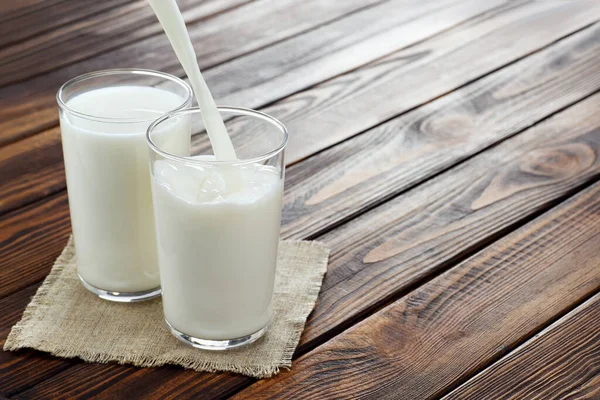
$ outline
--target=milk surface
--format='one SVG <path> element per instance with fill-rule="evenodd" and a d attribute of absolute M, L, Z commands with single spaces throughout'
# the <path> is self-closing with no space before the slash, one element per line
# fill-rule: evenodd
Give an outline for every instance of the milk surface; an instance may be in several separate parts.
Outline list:
<path fill-rule="evenodd" d="M 63 112 L 60 120 L 72 225 L 77 252 L 78 272 L 82 278 L 90 284 L 104 290 L 122 292 L 138 292 L 160 287 L 149 172 L 149 161 L 145 132 L 150 122 L 110 123 L 94 121 Z M 68 107 L 82 113 L 110 118 L 153 119 L 170 110 L 176 109 L 184 103 L 185 99 L 171 92 L 152 87 L 122 86 L 98 89 L 80 94 L 67 102 Z M 171 125 L 161 145 L 172 152 L 186 154 L 189 150 L 189 125 L 176 123 Z"/>
<path fill-rule="evenodd" d="M 283 184 L 277 169 L 255 164 L 239 167 L 237 172 L 242 180 L 233 188 L 229 186 L 222 168 L 217 167 L 177 164 L 164 160 L 154 162 L 152 184 L 154 199 L 165 318 L 174 328 L 188 335 L 208 340 L 227 340 L 252 334 L 266 326 L 272 315 L 272 300 L 279 235 Z"/>

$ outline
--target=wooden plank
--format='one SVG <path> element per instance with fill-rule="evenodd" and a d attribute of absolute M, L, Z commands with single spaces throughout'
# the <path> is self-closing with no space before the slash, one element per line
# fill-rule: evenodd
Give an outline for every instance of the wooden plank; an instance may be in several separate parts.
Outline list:
<path fill-rule="evenodd" d="M 220 69 L 205 72 L 208 83 L 219 97 L 227 95 L 229 90 L 246 91 L 237 94 L 247 100 L 257 82 L 275 80 L 284 75 L 296 79 L 296 73 L 304 72 L 298 83 L 269 87 L 258 85 L 266 90 L 254 100 L 244 106 L 256 106 L 279 99 L 297 89 L 331 77 L 340 71 L 368 62 L 389 50 L 391 41 L 400 47 L 413 43 L 496 5 L 498 0 L 480 4 L 470 2 L 452 7 L 444 7 L 438 12 L 419 16 L 424 3 L 411 0 L 400 0 L 393 3 L 392 9 L 401 6 L 404 14 L 415 17 L 425 29 L 415 29 L 401 38 L 394 34 L 399 32 L 394 30 L 387 36 L 378 35 L 382 40 L 380 46 L 370 46 L 377 50 L 365 51 L 364 42 L 371 43 L 371 38 L 351 33 L 358 30 L 344 22 L 333 22 L 319 29 L 320 34 L 306 33 L 279 45 L 280 52 L 273 54 L 265 50 L 262 54 L 270 60 L 261 62 L 259 70 L 252 63 L 257 61 L 253 58 L 244 58 L 238 62 L 234 61 Z M 149 44 L 139 43 L 125 51 L 117 51 L 55 71 L 45 76 L 5 88 L 0 91 L 0 144 L 11 142 L 57 123 L 55 92 L 64 81 L 78 73 L 119 65 L 126 65 L 135 53 L 137 66 L 163 70 L 176 74 L 183 74 L 164 38 Z M 281 33 L 272 29 L 272 36 L 267 44 L 256 27 L 264 25 L 263 20 L 280 19 L 276 12 L 286 12 L 278 8 L 270 11 L 273 15 L 260 14 L 260 8 L 234 27 L 228 28 L 227 23 L 240 16 L 234 15 L 238 10 L 225 14 L 230 17 L 227 21 L 219 22 L 223 17 L 206 21 L 191 29 L 195 41 L 202 44 L 199 62 L 202 68 L 230 59 L 281 39 Z M 324 22 L 322 14 L 338 17 L 344 10 L 347 14 L 361 6 L 376 2 L 322 2 L 316 5 L 311 1 L 297 4 L 291 15 L 297 20 L 293 25 L 305 29 L 310 21 L 312 27 Z M 325 61 L 308 59 L 302 49 L 313 49 L 328 46 L 328 40 L 332 41 L 329 46 L 340 51 L 329 55 Z M 338 58 L 346 55 L 346 51 L 342 48 L 347 45 L 356 50 L 354 57 L 345 57 L 349 65 L 345 68 Z M 244 28 L 250 30 L 255 29 L 252 34 L 240 32 L 233 46 L 229 37 Z M 237 82 L 230 87 L 225 83 L 222 75 L 226 69 L 228 73 L 227 81 Z M 389 14 L 396 15 L 385 3 L 381 5 Z M 1 102 L 4 95 L 12 97 L 13 102 Z M 367 8 L 363 11 L 373 15 L 380 12 Z M 370 28 L 365 32 L 373 34 L 377 28 Z M 255 5 L 251 4 L 239 9 L 245 10 Z M 33 112 L 36 116 L 35 121 L 29 117 Z M 263 42 L 253 46 L 252 40 Z M 330 67 L 324 68 L 321 62 L 326 62 Z M 360 17 L 350 16 L 355 21 Z M 281 23 L 289 22 L 284 18 Z M 320 14 L 316 18 L 312 13 Z"/>
<path fill-rule="evenodd" d="M 600 356 L 598 352 L 598 344 L 600 340 L 600 294 L 592 298 L 539 334 L 531 340 L 448 395 L 443 399 L 511 399 L 520 398 L 533 400 L 537 399 L 541 400 L 553 398 L 586 399 L 600 398 Z"/>
<path fill-rule="evenodd" d="M 297 360 L 292 370 L 269 380 L 263 380 L 240 393 L 235 399 L 257 399 L 374 398 L 412 399 L 437 398 L 455 383 L 465 379 L 522 342 L 554 318 L 600 289 L 600 254 L 597 250 L 600 244 L 600 183 L 573 198 L 487 248 L 483 251 Z"/>
<path fill-rule="evenodd" d="M 47 378 L 73 364 L 73 362 L 34 351 L 25 350 L 17 352 L 10 352 L 0 351 L 0 387 L 0 393 L 8 397 L 30 387 L 34 384 Z M 12 325 L 19 321 L 22 315 L 22 311 L 35 293 L 37 286 L 31 286 L 25 289 L 5 298 L 0 301 L 0 348 L 2 348 Z"/>
<path fill-rule="evenodd" d="M 565 195 L 600 176 L 600 116 L 596 117 L 592 111 L 600 106 L 600 93 L 475 157 L 335 230 L 318 238 L 333 248 L 327 275 L 318 304 L 310 318 L 304 336 L 316 338 L 326 334 L 332 327 L 360 317 L 372 307 L 453 263 L 460 258 L 489 242 L 524 219 L 540 212 Z"/>
<path fill-rule="evenodd" d="M 22 13 L 33 12 L 40 7 L 40 3 L 45 2 L 45 4 L 41 7 L 48 6 L 49 1 L 39 0 L 23 0 L 19 1 L 8 1 L 0 2 L 0 21 L 5 21 L 14 17 Z"/>
<path fill-rule="evenodd" d="M 8 352 L 0 351 L 0 395 L 12 396 L 32 386 L 73 365 L 83 364 L 81 360 L 57 358 L 44 353 L 31 350 L 21 350 L 17 352 Z M 79 391 L 71 392 L 66 396 L 60 396 L 60 389 L 52 395 L 52 399 L 63 398 L 86 398 L 99 393 L 106 388 L 113 385 L 125 385 L 128 392 L 133 393 L 139 390 L 137 386 L 137 373 L 141 369 L 131 366 L 111 365 L 111 377 L 104 375 L 101 383 L 95 382 L 97 376 L 102 375 L 106 364 L 88 364 L 84 375 L 77 378 L 82 385 Z M 22 312 L 38 288 L 37 283 L 0 300 L 0 347 L 3 346 L 11 327 L 21 318 Z M 151 371 L 160 373 L 160 379 L 152 382 L 143 382 L 144 390 L 159 393 L 172 397 L 182 394 L 176 385 L 171 385 L 164 381 L 166 374 L 175 378 L 181 374 L 182 368 L 166 366 Z M 216 398 L 224 390 L 223 385 L 228 383 L 222 378 L 227 374 L 201 374 L 195 373 L 190 376 L 194 385 L 201 385 L 203 398 Z M 241 384 L 240 389 L 252 383 L 254 379 L 237 377 Z M 93 385 L 86 385 L 91 381 L 95 381 Z"/>
<path fill-rule="evenodd" d="M 263 0 L 254 2 L 189 26 L 190 35 L 198 53 L 200 67 L 205 68 L 236 57 L 297 34 L 382 0 L 354 0 L 339 2 L 312 0 L 301 1 L 293 0 L 281 0 L 273 3 Z M 13 141 L 57 124 L 57 113 L 54 95 L 62 83 L 80 74 L 96 70 L 127 66 L 160 70 L 181 76 L 183 72 L 165 35 L 158 35 L 135 43 L 59 69 L 38 77 L 0 89 L 0 145 Z"/>
<path fill-rule="evenodd" d="M 451 5 L 421 16 L 427 10 L 415 3 L 399 19 L 393 11 L 401 4 L 410 5 L 403 0 L 387 2 L 305 34 L 233 61 L 236 71 L 253 71 L 248 80 L 244 74 L 230 73 L 236 79 L 214 76 L 215 82 L 232 82 L 233 86 L 216 85 L 224 96 L 227 89 L 236 96 L 248 97 L 249 102 L 268 101 L 270 96 L 277 92 L 282 96 L 289 93 L 284 90 L 293 90 L 299 86 L 314 83 L 311 79 L 324 79 L 346 68 L 352 68 L 355 64 L 367 61 L 378 55 L 387 54 L 392 41 L 394 47 L 401 47 L 408 43 L 406 38 L 415 41 L 427 34 L 435 32 L 458 20 L 452 18 L 459 14 L 461 19 L 469 15 L 464 9 L 467 5 L 471 13 L 482 12 L 481 4 L 492 7 L 494 2 L 460 2 L 458 8 Z M 0 214 L 55 192 L 65 187 L 59 132 L 57 128 L 53 128 L 0 149 L 0 171 L 4 171 L 5 178 L 0 184 L 0 192 L 4 194 L 0 202 Z M 312 45 L 328 43 L 327 49 L 339 48 L 339 52 L 321 53 L 312 61 L 307 60 L 298 53 L 296 58 L 288 55 Z M 253 101 L 250 97 L 256 88 L 263 88 L 271 82 L 278 83 L 277 74 L 288 77 L 293 84 L 263 91 L 264 95 L 256 95 Z M 266 76 L 268 71 L 275 78 L 258 84 L 250 77 L 257 72 L 251 65 L 263 58 L 261 66 L 262 74 Z M 352 34 L 356 26 L 369 20 L 379 20 L 381 27 L 373 33 L 370 29 L 361 30 L 361 35 Z M 412 30 L 412 35 L 406 35 L 398 39 L 400 31 L 410 28 L 413 24 L 426 25 L 426 29 Z M 284 64 L 278 54 L 303 63 L 294 67 Z M 282 67 L 294 74 L 299 71 L 306 71 L 305 78 L 295 79 L 282 71 Z M 398 29 L 388 29 L 393 25 L 402 22 L 404 18 L 415 18 L 413 22 Z M 395 17 L 386 19 L 384 15 L 392 15 Z M 323 67 L 322 62 L 329 64 L 328 68 Z M 273 47 L 277 52 L 269 54 Z M 346 53 L 351 50 L 355 56 Z M 381 44 L 375 47 L 374 41 Z M 441 25 L 435 21 L 444 21 Z M 224 72 L 217 68 L 219 74 Z M 376 50 L 365 51 L 369 48 Z"/>
<path fill-rule="evenodd" d="M 26 40 L 19 40 L 13 45 L 0 50 L 0 67 L 5 73 L 0 79 L 0 86 L 20 81 L 116 48 L 162 33 L 162 30 L 152 10 L 145 0 L 137 0 L 108 10 L 102 13 L 80 21 L 74 21 L 44 34 L 35 36 Z M 251 0 L 211 0 L 199 2 L 195 0 L 179 0 L 178 3 L 187 23 L 192 23 L 249 2 Z M 28 15 L 23 18 L 30 24 L 35 26 L 34 17 Z M 15 29 L 13 25 L 4 27 L 7 32 L 6 36 L 13 36 L 7 33 Z M 68 0 L 64 4 L 79 4 L 74 1 Z M 47 16 L 41 16 L 45 21 Z"/>
<path fill-rule="evenodd" d="M 125 4 L 130 0 L 106 0 L 102 1 L 86 0 L 55 0 L 51 1 L 33 0 L 2 0 L 0 4 L 0 49 L 10 44 L 20 42 L 32 36 L 37 35 L 66 24 L 72 24 L 78 21 Z"/>
<path fill-rule="evenodd" d="M 381 199 L 388 198 L 500 139 L 505 138 L 598 89 L 600 83 L 592 67 L 598 63 L 600 40 L 600 27 L 593 27 L 537 54 L 399 119 L 347 142 L 338 148 L 334 148 L 288 170 L 283 218 L 283 234 L 287 237 L 301 238 L 310 236 L 369 207 Z M 15 204 L 13 198 L 31 200 L 65 187 L 58 130 L 53 130 L 50 135 L 39 135 L 0 151 L 0 170 L 5 171 L 7 185 L 0 184 L 1 193 L 6 193 L 1 207 L 9 207 Z M 20 284 L 13 291 L 39 280 L 47 273 L 48 264 L 37 264 L 42 268 L 29 279 L 20 279 L 20 272 L 15 271 L 14 282 Z M 59 238 L 51 253 L 51 257 L 58 255 L 70 229 L 67 223 L 62 225 Z M 61 199 L 60 215 L 67 215 L 65 196 L 63 192 Z M 5 219 L 16 228 L 22 220 L 18 217 Z M 468 121 L 467 125 L 482 128 L 474 130 L 465 128 L 465 123 L 455 122 Z M 32 220 L 43 218 L 43 207 Z M 386 159 L 398 163 L 390 169 Z M 501 124 L 495 116 L 503 118 Z M 26 221 L 32 218 L 26 213 Z M 46 229 L 41 223 L 39 230 Z M 32 192 L 35 197 L 27 197 Z"/>
<path fill-rule="evenodd" d="M 62 193 L 28 207 L 23 208 L 0 219 L 0 247 L 3 251 L 0 256 L 0 280 L 2 284 L 0 288 L 0 299 L 41 279 L 47 273 L 64 246 L 71 232 L 70 220 L 66 193 Z"/>
<path fill-rule="evenodd" d="M 600 16 L 600 2 L 591 1 L 561 2 L 531 2 L 523 5 L 512 3 L 513 8 L 486 14 L 430 40 L 400 51 L 367 66 L 290 97 L 263 110 L 285 122 L 290 132 L 290 150 L 286 156 L 290 162 L 299 161 L 319 151 L 443 94 L 453 90 L 481 76 L 529 54 L 576 30 L 597 20 Z"/>
<path fill-rule="evenodd" d="M 302 237 L 310 237 L 330 226 L 351 218 L 363 209 L 372 207 L 488 147 L 515 134 L 567 106 L 599 90 L 600 84 L 596 66 L 600 64 L 600 25 L 595 25 L 542 51 L 441 98 L 297 164 L 287 169 L 283 232 Z"/>
<path fill-rule="evenodd" d="M 333 251 L 317 305 L 310 317 L 301 340 L 299 351 L 303 353 L 318 345 L 375 309 L 432 275 L 437 273 L 509 230 L 516 224 L 546 209 L 566 195 L 600 176 L 600 116 L 597 112 L 600 101 L 600 95 L 596 95 L 448 171 L 407 193 L 320 237 Z M 104 389 L 102 396 L 122 397 L 125 384 L 113 386 L 115 375 L 134 383 L 140 396 L 151 396 L 154 392 L 146 391 L 145 387 L 156 388 L 156 382 L 163 382 L 160 370 L 144 369 L 134 370 L 135 379 L 110 365 L 99 371 L 87 364 L 78 364 L 32 388 L 27 395 L 50 395 L 60 388 L 66 395 L 74 395 L 81 389 L 80 380 L 90 375 L 88 368 L 93 368 L 94 376 L 86 385 L 101 385 Z M 233 393 L 247 383 L 247 378 L 225 375 L 201 376 L 191 371 L 182 371 L 176 375 L 169 374 L 169 382 L 156 392 L 162 394 L 173 391 L 189 398 L 200 396 L 205 388 L 198 380 L 210 382 L 210 390 L 217 397 Z M 39 271 L 40 277 L 47 273 L 47 267 Z M 23 265 L 30 271 L 32 265 Z M 46 231 L 54 229 L 46 226 Z"/>
<path fill-rule="evenodd" d="M 0 215 L 44 197 L 65 189 L 66 184 L 59 126 L 41 133 L 5 147 L 0 147 L 0 169 L 2 177 L 0 184 Z"/>
<path fill-rule="evenodd" d="M 447 0 L 432 2 L 424 2 L 417 0 L 392 0 L 335 22 L 236 59 L 208 70 L 206 75 L 211 85 L 211 90 L 222 104 L 232 104 L 252 108 L 256 108 L 363 65 L 441 32 L 461 22 L 508 3 L 504 0 L 480 1 L 465 1 Z"/>
<path fill-rule="evenodd" d="M 498 141 L 503 139 L 599 89 L 600 81 L 593 67 L 600 62 L 600 26 L 594 26 L 453 93 L 402 116 L 288 169 L 286 180 L 287 191 L 283 230 L 295 236 L 307 237 L 354 215 L 363 208 L 370 207 Z M 64 189 L 65 185 L 59 130 L 55 128 L 0 149 L 0 171 L 4 171 L 0 191 L 4 195 L 0 202 L 0 214 Z"/>

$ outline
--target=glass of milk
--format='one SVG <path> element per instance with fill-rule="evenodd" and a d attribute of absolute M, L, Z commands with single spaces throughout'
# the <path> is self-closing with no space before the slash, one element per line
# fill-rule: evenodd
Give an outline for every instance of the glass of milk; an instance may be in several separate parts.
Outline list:
<path fill-rule="evenodd" d="M 180 111 L 161 117 L 148 128 L 147 138 L 150 149 L 150 164 L 164 315 L 168 327 L 177 338 L 198 348 L 217 350 L 229 349 L 251 343 L 263 335 L 272 317 L 272 301 L 280 227 L 284 173 L 284 151 L 288 135 L 285 126 L 272 117 L 253 110 L 230 107 L 219 107 L 237 154 L 237 161 L 216 161 L 198 108 Z M 182 120 L 192 126 L 191 150 L 185 157 L 170 151 L 160 144 Z"/>
<path fill-rule="evenodd" d="M 148 126 L 162 114 L 188 108 L 192 101 L 192 91 L 186 83 L 172 75 L 146 70 L 121 69 L 96 72 L 80 76 L 65 83 L 57 93 L 70 210 L 79 277 L 86 288 L 101 298 L 121 302 L 141 301 L 160 295 L 160 286 L 147 150 L 145 136 Z M 170 152 L 188 154 L 190 144 L 190 126 L 183 121 L 171 128 L 168 142 L 162 143 Z"/>

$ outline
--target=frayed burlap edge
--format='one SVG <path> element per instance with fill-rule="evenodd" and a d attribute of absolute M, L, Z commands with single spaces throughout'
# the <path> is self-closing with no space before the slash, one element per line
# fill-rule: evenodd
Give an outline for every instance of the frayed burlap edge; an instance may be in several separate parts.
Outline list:
<path fill-rule="evenodd" d="M 292 333 L 287 340 L 279 365 L 262 365 L 240 366 L 233 363 L 194 360 L 187 357 L 160 357 L 156 358 L 140 356 L 103 354 L 69 350 L 62 348 L 51 348 L 47 343 L 35 339 L 27 335 L 27 326 L 39 319 L 38 315 L 48 305 L 46 300 L 55 283 L 61 276 L 66 266 L 75 255 L 71 236 L 63 251 L 56 260 L 50 272 L 28 305 L 20 321 L 12 327 L 3 348 L 6 351 L 13 351 L 25 348 L 31 348 L 49 353 L 55 356 L 65 358 L 79 358 L 87 362 L 130 364 L 139 367 L 157 367 L 169 364 L 179 365 L 188 369 L 210 372 L 228 371 L 258 378 L 268 378 L 279 373 L 281 368 L 290 369 L 292 365 L 292 358 L 298 344 L 308 316 L 314 307 L 321 287 L 323 277 L 326 272 L 330 251 L 323 243 L 294 240 L 285 242 L 308 247 L 317 247 L 324 252 L 323 259 L 315 269 L 315 274 L 309 281 L 309 287 L 300 311 L 305 317 L 300 321 L 293 321 L 291 329 Z"/>
<path fill-rule="evenodd" d="M 3 348 L 6 351 L 13 351 L 21 348 L 32 347 L 27 344 L 32 339 L 27 335 L 25 330 L 28 324 L 37 319 L 38 311 L 47 305 L 46 299 L 53 285 L 61 276 L 65 267 L 74 256 L 73 238 L 71 236 L 60 255 L 55 261 L 53 266 L 49 274 L 38 289 L 30 302 L 26 308 L 20 321 L 12 327 Z M 43 347 L 43 343 L 39 343 L 39 347 Z M 60 356 L 61 355 L 52 353 L 54 355 Z"/>
<path fill-rule="evenodd" d="M 331 252 L 323 243 L 316 241 L 310 241 L 312 242 L 296 240 L 292 241 L 291 240 L 287 243 L 294 243 L 302 246 L 313 247 L 318 247 L 325 252 L 324 259 L 326 261 L 319 265 L 318 274 L 313 277 L 310 281 L 310 286 L 308 292 L 306 295 L 309 300 L 304 303 L 302 309 L 302 314 L 306 315 L 303 321 L 295 322 L 293 324 L 293 335 L 291 335 L 285 347 L 282 360 L 282 364 L 280 366 L 289 370 L 292 365 L 292 358 L 297 346 L 309 315 L 314 308 L 320 291 L 324 275 L 327 269 L 327 261 Z M 279 371 L 279 366 L 274 373 L 276 375 Z"/>

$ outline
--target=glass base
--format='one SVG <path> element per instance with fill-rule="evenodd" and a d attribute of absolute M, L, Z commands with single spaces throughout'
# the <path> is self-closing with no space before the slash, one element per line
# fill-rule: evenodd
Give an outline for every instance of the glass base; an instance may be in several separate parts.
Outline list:
<path fill-rule="evenodd" d="M 125 303 L 134 302 L 138 302 L 152 299 L 161 295 L 161 287 L 139 292 L 117 292 L 100 289 L 86 282 L 82 277 L 78 275 L 79 278 L 85 288 L 99 297 L 103 299 L 115 302 L 121 302 Z"/>
<path fill-rule="evenodd" d="M 254 342 L 264 335 L 270 325 L 268 324 L 258 331 L 246 336 L 228 340 L 209 340 L 192 337 L 179 331 L 172 326 L 169 322 L 165 320 L 167 326 L 173 335 L 178 339 L 183 342 L 196 348 L 207 350 L 226 350 L 248 345 Z"/>

